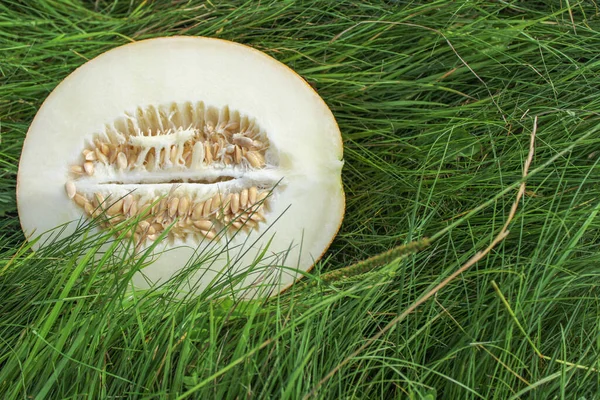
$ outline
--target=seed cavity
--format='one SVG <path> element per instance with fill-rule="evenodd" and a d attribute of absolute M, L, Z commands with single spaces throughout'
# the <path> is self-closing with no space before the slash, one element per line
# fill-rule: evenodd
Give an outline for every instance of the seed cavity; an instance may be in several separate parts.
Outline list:
<path fill-rule="evenodd" d="M 198 185 L 211 184 L 233 180 L 231 169 L 243 172 L 278 166 L 277 158 L 270 149 L 270 144 L 265 132 L 254 119 L 226 106 L 221 108 L 206 105 L 202 102 L 186 102 L 140 107 L 109 123 L 86 144 L 79 159 L 68 168 L 69 178 L 65 185 L 66 195 L 90 217 L 105 216 L 104 227 L 114 226 L 130 218 L 140 218 L 136 231 L 132 236 L 140 243 L 156 239 L 170 226 L 169 239 L 206 238 L 211 239 L 217 237 L 217 232 L 224 229 L 257 229 L 264 219 L 265 200 L 269 192 L 269 185 L 252 186 L 220 193 L 208 198 L 199 199 L 192 193 L 177 195 L 171 193 L 148 198 L 148 189 L 155 183 L 167 183 L 174 184 L 184 182 Z M 134 183 L 140 187 L 120 199 L 97 186 L 90 193 L 86 191 L 96 179 L 104 184 Z M 87 186 L 77 184 L 80 179 L 85 179 Z M 197 171 L 205 172 L 194 179 Z M 238 171 L 233 176 L 241 176 Z"/>
<path fill-rule="evenodd" d="M 256 203 L 248 201 L 245 207 L 241 207 L 238 201 L 240 193 L 217 194 L 207 199 L 192 198 L 187 194 L 180 195 L 170 194 L 168 198 L 163 198 L 159 201 L 155 201 L 141 194 L 130 193 L 123 197 L 117 198 L 110 194 L 104 195 L 98 192 L 91 194 L 76 191 L 73 197 L 75 204 L 82 208 L 88 217 L 100 217 L 102 228 L 118 227 L 118 224 L 130 218 L 138 218 L 134 238 L 139 243 L 155 240 L 166 230 L 170 228 L 167 237 L 172 243 L 175 239 L 184 239 L 190 237 L 198 241 L 205 239 L 211 240 L 217 237 L 219 232 L 243 229 L 247 231 L 258 228 L 258 222 L 265 221 L 264 212 L 269 191 L 252 187 L 241 191 L 258 192 Z M 117 232 L 128 237 L 127 225 Z"/>
<path fill-rule="evenodd" d="M 157 106 L 138 107 L 134 112 L 126 112 L 125 115 L 106 125 L 103 132 L 96 134 L 90 144 L 82 150 L 81 163 L 70 170 L 75 179 L 84 172 L 91 177 L 100 166 L 119 171 L 144 170 L 148 171 L 165 170 L 199 169 L 206 168 L 222 169 L 229 168 L 258 169 L 266 167 L 266 158 L 270 145 L 265 133 L 255 120 L 227 107 L 218 108 L 206 105 L 202 102 L 193 103 L 187 102 L 182 104 L 174 103 Z"/>

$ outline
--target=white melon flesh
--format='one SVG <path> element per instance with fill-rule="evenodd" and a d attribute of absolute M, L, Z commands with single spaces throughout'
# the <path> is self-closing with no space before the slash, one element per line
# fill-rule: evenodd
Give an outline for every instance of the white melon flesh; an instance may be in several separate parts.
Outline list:
<path fill-rule="evenodd" d="M 259 272 L 248 275 L 238 287 L 261 287 L 260 296 L 281 292 L 312 267 L 328 247 L 340 227 L 345 207 L 341 176 L 343 150 L 340 133 L 331 111 L 313 89 L 289 68 L 261 52 L 239 44 L 210 38 L 172 37 L 141 41 L 108 51 L 75 70 L 47 98 L 30 126 L 20 160 L 17 191 L 18 211 L 23 230 L 28 237 L 35 237 L 70 222 L 63 235 L 71 234 L 80 218 L 99 218 L 105 227 L 133 220 L 139 221 L 131 238 L 140 252 L 158 240 L 155 260 L 136 277 L 135 284 L 143 287 L 151 283 L 162 283 L 186 266 L 190 258 L 211 248 L 224 249 L 216 261 L 199 268 L 191 285 L 201 289 L 220 277 L 255 267 Z M 277 271 L 252 265 L 263 249 L 268 248 L 259 265 L 278 265 Z"/>

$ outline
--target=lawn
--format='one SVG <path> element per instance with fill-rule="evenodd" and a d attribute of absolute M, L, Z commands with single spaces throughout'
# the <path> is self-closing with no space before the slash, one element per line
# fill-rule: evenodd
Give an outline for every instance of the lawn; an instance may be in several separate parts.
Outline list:
<path fill-rule="evenodd" d="M 203 399 L 597 399 L 600 395 L 600 10 L 592 1 L 558 0 L 544 1 L 272 0 L 268 1 L 0 0 L 0 399 L 196 398 Z M 15 196 L 19 157 L 27 129 L 42 102 L 60 81 L 88 60 L 116 46 L 143 39 L 174 35 L 210 36 L 236 41 L 259 49 L 294 69 L 319 92 L 338 120 L 344 143 L 343 180 L 347 198 L 346 216 L 337 238 L 309 276 L 279 297 L 251 302 L 231 301 L 223 285 L 193 298 L 177 296 L 178 279 L 148 291 L 129 292 L 127 281 L 140 264 L 136 259 L 94 256 L 110 235 L 85 236 L 86 228 L 33 254 L 20 229 Z"/>

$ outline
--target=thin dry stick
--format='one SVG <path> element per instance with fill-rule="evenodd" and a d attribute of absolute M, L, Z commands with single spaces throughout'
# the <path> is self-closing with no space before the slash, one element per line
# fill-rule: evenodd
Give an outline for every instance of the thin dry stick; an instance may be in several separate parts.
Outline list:
<path fill-rule="evenodd" d="M 462 266 L 406 309 L 404 312 L 395 318 L 380 331 L 369 339 L 354 352 L 340 363 L 318 382 L 316 386 L 303 398 L 305 399 L 314 396 L 319 388 L 342 368 L 369 346 L 380 338 L 397 324 L 403 320 L 417 308 L 433 296 L 457 277 L 483 258 L 494 248 L 507 237 L 509 233 L 508 228 L 516 213 L 519 203 L 525 192 L 526 187 L 525 178 L 526 178 L 534 155 L 535 145 L 535 138 L 537 130 L 537 123 L 538 119 L 536 115 L 534 119 L 533 129 L 531 135 L 529 152 L 523 170 L 523 179 L 518 192 L 507 219 L 501 230 L 489 246 L 482 251 L 478 252 L 472 257 Z"/>
<path fill-rule="evenodd" d="M 573 28 L 575 34 L 577 34 L 575 21 L 574 20 L 573 14 L 569 0 L 566 0 L 567 6 L 568 11 Z"/>

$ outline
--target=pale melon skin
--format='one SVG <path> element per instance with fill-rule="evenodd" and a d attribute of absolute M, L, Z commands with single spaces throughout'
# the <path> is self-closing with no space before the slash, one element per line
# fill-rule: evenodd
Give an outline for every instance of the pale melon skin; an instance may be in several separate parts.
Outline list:
<path fill-rule="evenodd" d="M 27 237 L 47 231 L 67 222 L 78 220 L 83 214 L 66 195 L 64 187 L 69 163 L 81 153 L 85 137 L 101 130 L 104 125 L 139 105 L 201 100 L 216 106 L 228 105 L 255 117 L 268 133 L 271 144 L 279 152 L 279 171 L 285 178 L 285 189 L 272 200 L 270 215 L 279 217 L 262 240 L 239 261 L 241 266 L 249 265 L 271 234 L 275 234 L 269 250 L 275 253 L 288 250 L 291 242 L 296 245 L 289 251 L 285 266 L 308 272 L 327 249 L 340 228 L 345 208 L 345 199 L 341 178 L 343 147 L 340 132 L 332 112 L 309 84 L 288 67 L 263 53 L 243 45 L 218 39 L 181 36 L 146 40 L 122 46 L 104 53 L 80 67 L 59 84 L 44 102 L 30 126 L 23 148 L 17 181 L 17 203 L 22 228 Z M 190 247 L 175 247 L 160 243 L 158 250 L 169 250 L 143 271 L 152 282 L 163 282 L 183 267 L 197 249 Z M 263 295 L 273 295 L 288 288 L 301 274 L 287 271 Z M 247 235 L 239 235 L 229 243 L 230 248 L 253 242 L 265 231 L 260 229 Z M 205 287 L 219 272 L 214 271 L 201 277 L 200 288 Z M 136 286 L 147 286 L 139 275 L 135 280 Z"/>

